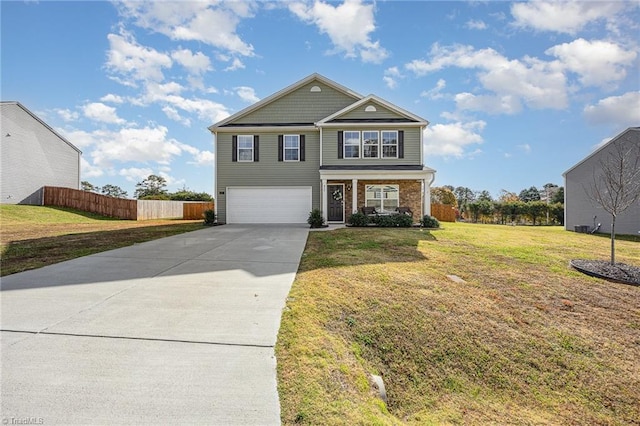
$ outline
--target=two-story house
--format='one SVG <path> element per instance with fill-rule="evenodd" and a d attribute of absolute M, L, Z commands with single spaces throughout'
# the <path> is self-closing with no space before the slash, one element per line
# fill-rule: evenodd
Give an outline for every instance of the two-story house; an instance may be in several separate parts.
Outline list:
<path fill-rule="evenodd" d="M 313 74 L 300 81 L 209 127 L 215 138 L 215 203 L 218 220 L 225 223 L 305 223 L 312 209 L 320 209 L 328 223 L 344 223 L 351 214 L 364 206 L 375 207 L 378 212 L 394 212 L 399 207 L 410 207 L 415 221 L 430 213 L 430 187 L 436 171 L 423 165 L 423 130 L 429 124 L 426 120 L 373 95 L 363 96 L 318 74 Z"/>

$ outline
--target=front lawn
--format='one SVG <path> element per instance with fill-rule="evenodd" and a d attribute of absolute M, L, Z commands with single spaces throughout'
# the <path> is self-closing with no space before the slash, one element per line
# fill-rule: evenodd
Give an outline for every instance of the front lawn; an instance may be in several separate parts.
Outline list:
<path fill-rule="evenodd" d="M 640 287 L 611 283 L 586 276 L 567 267 L 571 258 L 608 258 L 609 240 L 595 236 L 568 232 L 558 227 L 523 227 L 446 223 L 444 229 L 428 232 L 415 229 L 349 229 L 311 233 L 284 312 L 276 349 L 283 424 L 636 424 L 640 416 Z M 640 266 L 640 242 L 617 241 L 619 261 Z M 371 387 L 370 373 L 384 377 L 389 405 L 382 404 Z M 453 282 L 447 275 L 457 275 L 465 282 Z"/>

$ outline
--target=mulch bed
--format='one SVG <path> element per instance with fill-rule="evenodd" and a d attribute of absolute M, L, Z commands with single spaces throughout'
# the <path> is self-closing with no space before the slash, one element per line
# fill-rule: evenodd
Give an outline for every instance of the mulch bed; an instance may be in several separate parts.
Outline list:
<path fill-rule="evenodd" d="M 570 265 L 577 270 L 588 275 L 613 281 L 634 285 L 640 285 L 640 267 L 629 265 L 622 263 L 616 263 L 613 265 L 607 261 L 589 260 L 579 259 L 571 260 Z"/>

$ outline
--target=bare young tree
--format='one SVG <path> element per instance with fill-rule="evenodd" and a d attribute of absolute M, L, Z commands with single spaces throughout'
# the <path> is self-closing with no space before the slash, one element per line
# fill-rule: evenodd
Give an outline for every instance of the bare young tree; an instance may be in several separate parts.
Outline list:
<path fill-rule="evenodd" d="M 588 197 L 612 216 L 611 236 L 611 264 L 615 264 L 615 229 L 616 217 L 640 200 L 640 141 L 628 133 L 626 136 L 614 141 L 608 154 L 599 161 L 599 168 L 594 171 L 593 181 L 586 190 Z"/>

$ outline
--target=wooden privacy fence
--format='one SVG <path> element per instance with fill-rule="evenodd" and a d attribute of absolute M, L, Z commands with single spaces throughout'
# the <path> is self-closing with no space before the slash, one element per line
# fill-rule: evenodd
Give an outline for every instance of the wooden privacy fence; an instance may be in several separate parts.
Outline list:
<path fill-rule="evenodd" d="M 193 220 L 203 219 L 204 210 L 214 209 L 214 202 L 169 201 L 161 200 L 136 200 L 116 198 L 85 191 L 68 188 L 45 186 L 43 205 L 66 207 L 121 219 L 133 220 L 164 219 L 174 218 L 178 219 Z"/>
<path fill-rule="evenodd" d="M 137 200 L 123 199 L 111 197 L 86 191 L 68 188 L 44 186 L 44 197 L 43 205 L 50 206 L 66 207 L 94 213 L 105 216 L 118 218 L 122 219 L 137 220 Z"/>
<path fill-rule="evenodd" d="M 450 205 L 438 204 L 431 204 L 431 215 L 437 219 L 442 222 L 456 222 L 456 212 L 454 208 Z"/>

